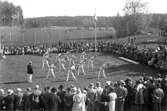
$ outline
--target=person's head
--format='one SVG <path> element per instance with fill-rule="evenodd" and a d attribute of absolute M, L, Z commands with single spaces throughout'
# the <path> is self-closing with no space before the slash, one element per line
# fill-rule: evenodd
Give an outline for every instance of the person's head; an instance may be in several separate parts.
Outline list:
<path fill-rule="evenodd" d="M 45 92 L 50 92 L 50 87 L 48 86 L 47 85 L 44 89 Z"/>
<path fill-rule="evenodd" d="M 82 93 L 80 88 L 77 88 L 76 92 L 77 94 L 81 94 Z"/>
<path fill-rule="evenodd" d="M 16 93 L 22 93 L 22 89 L 21 88 L 17 88 L 16 91 Z"/>
<path fill-rule="evenodd" d="M 30 87 L 28 87 L 27 89 L 26 87 L 26 92 L 29 93 L 32 91 Z"/>
<path fill-rule="evenodd" d="M 32 64 L 32 61 L 29 61 L 29 64 Z"/>
<path fill-rule="evenodd" d="M 39 89 L 39 85 L 35 85 L 35 88 L 33 89 L 38 90 Z"/>
<path fill-rule="evenodd" d="M 4 95 L 5 93 L 4 89 L 0 89 L 0 95 Z"/>
<path fill-rule="evenodd" d="M 106 81 L 105 86 L 105 87 L 109 87 L 111 85 L 111 81 Z"/>
<path fill-rule="evenodd" d="M 58 88 L 61 92 L 64 88 L 65 87 L 61 84 Z"/>
<path fill-rule="evenodd" d="M 8 89 L 7 92 L 8 95 L 12 95 L 14 92 L 12 89 Z"/>
<path fill-rule="evenodd" d="M 72 94 L 76 94 L 77 90 L 76 86 L 75 88 L 74 86 L 71 90 Z"/>
<path fill-rule="evenodd" d="M 101 83 L 99 82 L 97 82 L 96 85 L 96 87 L 101 87 Z"/>
<path fill-rule="evenodd" d="M 157 83 L 156 86 L 156 88 L 161 88 L 161 84 L 159 83 Z"/>
<path fill-rule="evenodd" d="M 109 87 L 108 92 L 109 93 L 115 92 L 114 91 L 114 87 Z"/>
<path fill-rule="evenodd" d="M 71 88 L 69 87 L 67 87 L 66 92 L 69 93 L 71 92 Z"/>
<path fill-rule="evenodd" d="M 52 87 L 54 88 L 51 88 L 51 93 L 55 94 L 57 92 L 57 88 L 56 87 Z"/>
<path fill-rule="evenodd" d="M 94 88 L 94 84 L 92 83 L 90 83 L 88 87 L 89 88 L 91 89 Z"/>

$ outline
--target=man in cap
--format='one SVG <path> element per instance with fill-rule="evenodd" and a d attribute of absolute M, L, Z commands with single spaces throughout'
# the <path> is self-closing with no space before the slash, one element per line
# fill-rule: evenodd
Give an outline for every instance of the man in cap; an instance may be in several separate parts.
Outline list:
<path fill-rule="evenodd" d="M 23 95 L 23 110 L 26 111 L 31 111 L 31 97 L 32 91 L 31 93 L 31 88 L 27 88 L 24 94 Z"/>
<path fill-rule="evenodd" d="M 57 93 L 57 89 L 58 88 L 54 87 L 51 89 L 50 100 L 50 110 L 48 111 L 65 111 L 63 109 L 59 109 L 60 107 L 59 106 L 61 102 L 61 101 L 60 97 L 55 93 Z M 64 108 L 64 107 L 63 106 L 63 108 Z"/>
<path fill-rule="evenodd" d="M 39 85 L 36 85 L 32 94 L 31 95 L 31 102 L 32 106 L 31 106 L 33 111 L 39 111 L 40 107 L 40 100 L 41 90 L 39 89 Z"/>
<path fill-rule="evenodd" d="M 94 111 L 95 107 L 95 100 L 96 92 L 94 88 L 94 84 L 92 83 L 90 83 L 88 87 L 87 95 L 88 105 L 87 103 L 88 108 L 87 111 Z"/>
<path fill-rule="evenodd" d="M 62 111 L 64 110 L 64 99 L 65 93 L 64 86 L 62 84 L 58 87 L 58 91 L 57 94 L 61 100 L 61 103 L 59 105 L 59 110 Z"/>
<path fill-rule="evenodd" d="M 100 111 L 100 105 L 101 95 L 103 91 L 103 88 L 101 87 L 101 83 L 99 82 L 96 83 L 96 88 L 95 101 L 95 111 Z"/>
<path fill-rule="evenodd" d="M 125 82 L 122 80 L 120 80 L 117 85 L 118 85 L 115 89 L 117 95 L 116 106 L 116 111 L 124 111 L 124 105 L 125 99 L 127 95 L 127 93 L 128 93 L 126 88 L 123 86 L 125 86 Z"/>
<path fill-rule="evenodd" d="M 15 95 L 14 93 L 14 99 L 15 97 L 14 102 L 14 110 L 18 111 L 22 111 L 23 109 L 23 93 L 21 88 L 17 88 L 16 91 Z"/>
<path fill-rule="evenodd" d="M 7 111 L 14 111 L 14 98 L 15 100 L 14 96 L 13 91 L 12 89 L 8 89 L 7 91 L 7 95 L 4 99 L 4 103 L 5 109 Z"/>
<path fill-rule="evenodd" d="M 32 61 L 29 61 L 28 65 L 27 66 L 27 81 L 30 83 L 32 83 L 32 79 L 34 71 L 33 70 Z"/>

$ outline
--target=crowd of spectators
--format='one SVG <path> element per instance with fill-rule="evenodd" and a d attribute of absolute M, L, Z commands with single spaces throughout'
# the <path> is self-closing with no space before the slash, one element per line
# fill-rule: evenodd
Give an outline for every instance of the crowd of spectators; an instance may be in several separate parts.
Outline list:
<path fill-rule="evenodd" d="M 121 56 L 131 59 L 135 61 L 138 61 L 139 63 L 147 65 L 161 71 L 166 72 L 167 60 L 167 49 L 166 47 L 161 45 L 155 49 L 151 48 L 144 47 L 143 49 L 139 49 L 137 45 L 135 44 L 119 42 L 116 43 L 111 41 L 105 41 L 99 40 L 101 41 L 97 41 L 96 50 L 97 52 L 104 53 L 111 53 L 112 55 Z M 73 52 L 71 53 L 78 52 L 86 51 L 89 52 L 94 52 L 95 50 L 95 46 L 94 41 L 64 41 L 66 42 L 61 41 L 63 42 L 59 42 L 52 44 L 49 45 L 45 44 L 35 45 L 17 46 L 4 46 L 4 54 L 9 55 L 31 55 L 29 54 L 38 55 L 43 55 L 49 47 L 51 50 L 51 52 L 56 53 L 63 53 L 69 51 Z"/>
<path fill-rule="evenodd" d="M 117 82 L 107 81 L 103 84 L 100 82 L 90 83 L 85 87 L 77 87 L 72 84 L 67 86 L 59 85 L 58 88 L 54 86 L 49 86 L 42 88 L 37 84 L 34 88 L 20 89 L 22 88 L 10 89 L 5 90 L 0 88 L 0 110 L 3 111 L 167 111 L 167 77 L 161 78 L 160 74 L 157 77 L 147 76 L 141 76 L 138 80 L 134 81 L 133 79 L 129 78 L 125 80 L 115 81 Z"/>

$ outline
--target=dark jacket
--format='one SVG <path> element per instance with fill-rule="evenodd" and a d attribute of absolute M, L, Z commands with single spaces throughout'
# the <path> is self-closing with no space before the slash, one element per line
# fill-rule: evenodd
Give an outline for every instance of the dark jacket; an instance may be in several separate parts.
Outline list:
<path fill-rule="evenodd" d="M 31 94 L 24 94 L 23 97 L 23 111 L 30 111 L 31 109 Z"/>
<path fill-rule="evenodd" d="M 40 99 L 40 107 L 45 111 L 49 111 L 50 107 L 51 102 L 50 104 L 51 100 L 50 99 L 50 93 L 48 92 L 44 92 L 46 93 L 41 94 Z"/>
<path fill-rule="evenodd" d="M 33 74 L 34 72 L 33 73 L 33 68 L 31 64 L 28 64 L 27 67 L 27 73 L 29 74 Z"/>
<path fill-rule="evenodd" d="M 58 111 L 58 106 L 61 100 L 60 100 L 59 96 L 58 96 L 55 94 L 51 93 L 50 96 L 50 110 L 48 111 Z"/>
<path fill-rule="evenodd" d="M 22 101 L 23 97 L 24 96 L 19 95 L 15 94 L 17 95 L 14 95 L 14 110 L 17 110 L 22 111 L 23 109 L 23 99 Z"/>
<path fill-rule="evenodd" d="M 8 95 L 4 98 L 5 106 L 6 111 L 14 111 L 14 95 L 12 94 L 13 95 Z"/>

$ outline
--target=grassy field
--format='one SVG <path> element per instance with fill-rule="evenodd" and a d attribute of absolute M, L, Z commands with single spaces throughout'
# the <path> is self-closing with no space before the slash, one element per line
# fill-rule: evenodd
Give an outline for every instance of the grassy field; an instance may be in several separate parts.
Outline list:
<path fill-rule="evenodd" d="M 42 57 L 38 56 L 7 56 L 6 60 L 1 60 L 0 63 L 0 87 L 11 88 L 19 87 L 23 88 L 30 87 L 34 86 L 34 84 L 38 84 L 44 86 L 51 86 L 55 85 L 56 86 L 60 84 L 64 84 L 66 86 L 70 85 L 71 83 L 76 85 L 79 86 L 84 87 L 89 84 L 88 83 L 92 82 L 96 82 L 98 81 L 97 76 L 99 69 L 99 68 L 104 62 L 108 61 L 113 62 L 114 65 L 111 66 L 107 72 L 107 79 L 102 78 L 99 80 L 103 83 L 107 80 L 115 81 L 123 79 L 124 81 L 127 77 L 131 77 L 135 79 L 136 79 L 142 75 L 140 73 L 154 74 L 156 71 L 145 66 L 138 64 L 133 64 L 110 55 L 98 55 L 96 59 L 95 60 L 95 67 L 94 71 L 88 72 L 85 76 L 83 75 L 77 76 L 79 82 L 77 83 L 71 79 L 69 82 L 65 82 L 67 72 L 55 73 L 57 77 L 57 79 L 56 80 L 52 80 L 51 76 L 50 79 L 46 79 L 46 71 L 42 71 L 41 68 L 41 61 Z M 34 72 L 35 70 L 34 80 L 33 78 L 34 83 L 30 84 L 25 81 L 26 73 L 26 66 L 29 60 L 33 60 Z M 81 54 L 76 54 L 77 57 Z"/>

